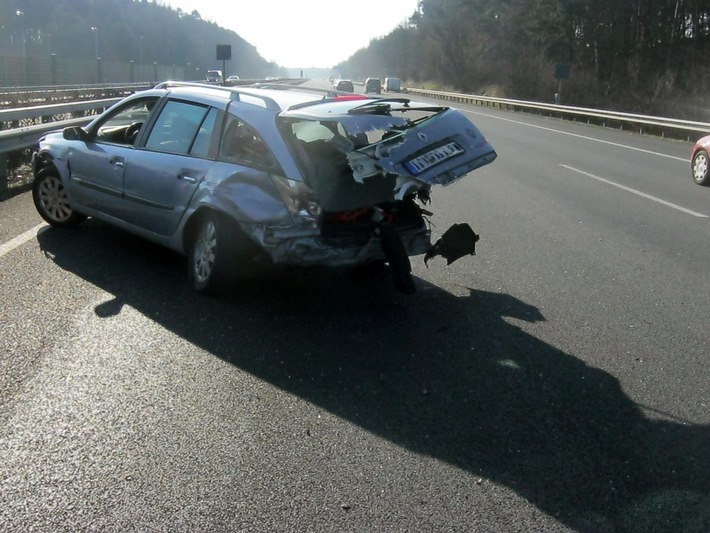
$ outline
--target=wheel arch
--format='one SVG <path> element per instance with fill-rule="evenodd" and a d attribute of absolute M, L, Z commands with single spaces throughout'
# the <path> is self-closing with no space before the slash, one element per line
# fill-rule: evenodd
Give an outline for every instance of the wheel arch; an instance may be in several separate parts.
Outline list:
<path fill-rule="evenodd" d="M 32 166 L 33 176 L 36 177 L 38 173 L 46 169 L 51 169 L 59 175 L 59 170 L 55 162 L 54 156 L 48 151 L 40 151 L 35 154 L 32 162 Z"/>
<path fill-rule="evenodd" d="M 186 222 L 182 234 L 182 240 L 181 244 L 183 253 L 188 254 L 192 242 L 196 236 L 200 223 L 205 215 L 209 214 L 218 216 L 229 225 L 230 231 L 234 232 L 232 242 L 240 247 L 240 255 L 243 257 L 251 257 L 261 254 L 267 254 L 256 240 L 247 233 L 239 222 L 237 218 L 222 210 L 210 205 L 203 205 L 191 214 L 189 218 Z"/>
<path fill-rule="evenodd" d="M 219 216 L 228 222 L 230 226 L 244 233 L 237 220 L 225 212 L 210 206 L 201 206 L 191 214 L 184 227 L 182 234 L 182 248 L 184 253 L 188 252 L 190 244 L 195 237 L 200 221 L 208 214 Z"/>

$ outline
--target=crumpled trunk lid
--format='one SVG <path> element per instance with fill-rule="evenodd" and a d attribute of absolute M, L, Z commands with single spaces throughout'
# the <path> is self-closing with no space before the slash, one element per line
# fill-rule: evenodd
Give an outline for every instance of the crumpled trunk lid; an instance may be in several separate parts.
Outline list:
<path fill-rule="evenodd" d="M 422 105 L 410 105 L 409 101 L 369 100 L 345 113 L 321 116 L 303 116 L 293 113 L 284 117 L 284 129 L 292 134 L 294 150 L 304 167 L 305 181 L 326 211 L 345 211 L 401 200 L 408 194 L 426 190 L 435 184 L 448 185 L 472 171 L 494 161 L 498 154 L 474 124 L 460 111 L 450 108 Z"/>
<path fill-rule="evenodd" d="M 361 183 L 367 178 L 378 174 L 387 175 L 410 176 L 431 185 L 437 184 L 448 185 L 472 171 L 494 161 L 497 155 L 494 149 L 472 122 L 459 111 L 454 109 L 447 109 L 412 127 L 392 135 L 375 144 L 369 145 L 351 152 L 348 156 L 354 179 Z"/>

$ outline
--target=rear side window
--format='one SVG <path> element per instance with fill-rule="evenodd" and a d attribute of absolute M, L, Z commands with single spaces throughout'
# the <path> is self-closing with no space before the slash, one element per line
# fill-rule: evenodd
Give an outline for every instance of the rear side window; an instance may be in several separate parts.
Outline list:
<path fill-rule="evenodd" d="M 154 125 L 146 144 L 146 148 L 161 151 L 184 154 L 189 154 L 199 132 L 203 136 L 208 134 L 200 129 L 209 111 L 209 107 L 180 101 L 169 101 L 162 110 Z M 200 141 L 200 150 L 204 150 L 204 140 Z M 214 128 L 214 119 L 211 127 Z"/>
<path fill-rule="evenodd" d="M 220 150 L 220 158 L 225 161 L 242 164 L 247 166 L 264 167 L 273 167 L 276 161 L 266 143 L 259 135 L 256 130 L 240 119 L 236 117 L 230 117 L 225 127 Z"/>
<path fill-rule="evenodd" d="M 198 157 L 202 157 L 206 158 L 210 156 L 210 149 L 212 137 L 215 132 L 215 125 L 217 121 L 217 117 L 219 113 L 217 109 L 212 108 L 209 112 L 198 130 L 197 136 L 190 151 L 190 154 Z"/>

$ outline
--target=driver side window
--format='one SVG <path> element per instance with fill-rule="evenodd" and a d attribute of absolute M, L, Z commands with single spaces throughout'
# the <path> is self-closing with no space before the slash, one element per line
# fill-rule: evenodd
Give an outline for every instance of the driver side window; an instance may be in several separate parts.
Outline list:
<path fill-rule="evenodd" d="M 96 140 L 116 144 L 133 145 L 143 124 L 147 121 L 147 117 L 158 99 L 157 97 L 151 97 L 130 102 L 127 106 L 119 109 L 106 120 L 100 124 L 96 132 Z"/>

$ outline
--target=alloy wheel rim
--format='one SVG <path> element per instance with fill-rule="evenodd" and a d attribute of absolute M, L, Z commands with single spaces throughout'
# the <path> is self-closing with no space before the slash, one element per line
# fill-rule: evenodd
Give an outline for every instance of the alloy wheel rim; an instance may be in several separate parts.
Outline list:
<path fill-rule="evenodd" d="M 693 169 L 694 171 L 694 177 L 696 181 L 700 181 L 706 177 L 708 169 L 708 158 L 704 155 L 700 155 L 696 157 Z"/>
<path fill-rule="evenodd" d="M 203 228 L 196 242 L 194 254 L 194 271 L 197 282 L 204 283 L 209 279 L 214 269 L 216 245 L 217 247 L 216 229 L 213 222 L 209 222 Z"/>
<path fill-rule="evenodd" d="M 72 210 L 70 205 L 63 185 L 60 179 L 55 176 L 49 176 L 40 183 L 39 192 L 40 203 L 45 212 L 49 217 L 58 222 L 63 222 L 69 219 L 72 214 Z"/>

